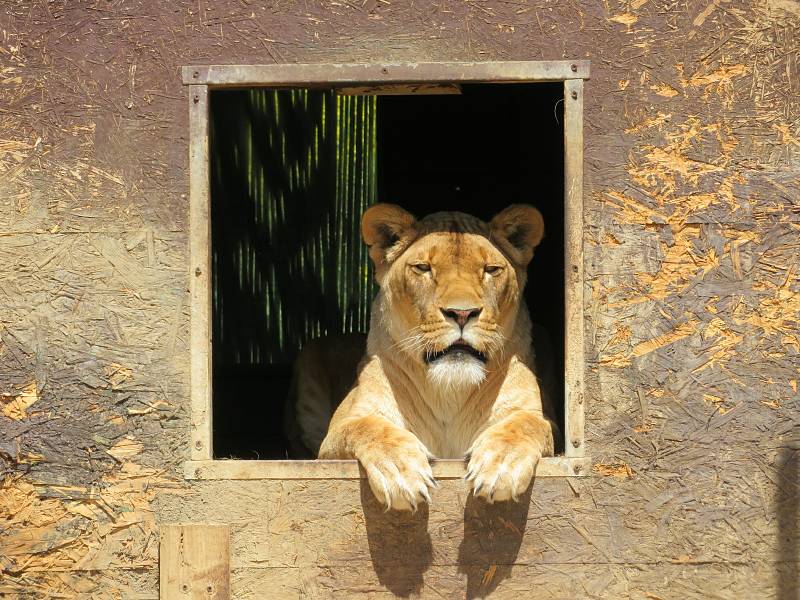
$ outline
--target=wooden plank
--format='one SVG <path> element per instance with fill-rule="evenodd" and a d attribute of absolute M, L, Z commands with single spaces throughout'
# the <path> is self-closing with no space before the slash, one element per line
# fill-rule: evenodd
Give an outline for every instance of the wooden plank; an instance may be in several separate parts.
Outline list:
<path fill-rule="evenodd" d="M 184 496 L 164 494 L 158 509 L 176 522 L 225 522 L 231 524 L 231 572 L 241 568 L 296 566 L 304 570 L 317 566 L 366 565 L 373 559 L 386 568 L 419 565 L 468 565 L 486 559 L 496 564 L 558 564 L 602 561 L 614 551 L 614 560 L 628 560 L 643 556 L 638 546 L 614 548 L 603 508 L 594 505 L 591 491 L 604 488 L 599 479 L 538 477 L 518 501 L 488 504 L 471 493 L 470 486 L 461 479 L 439 479 L 439 486 L 431 491 L 431 501 L 413 514 L 384 510 L 364 480 L 220 480 L 191 482 L 193 493 Z M 566 519 L 579 525 L 580 534 L 570 525 L 571 536 L 563 536 L 559 545 L 548 543 L 559 535 Z M 634 522 L 635 534 L 622 539 L 633 544 L 646 540 L 653 530 L 639 530 Z M 644 523 L 656 522 L 655 518 L 645 518 Z"/>
<path fill-rule="evenodd" d="M 183 84 L 207 84 L 213 86 L 289 86 L 355 84 L 374 82 L 378 83 L 447 82 L 518 82 L 559 81 L 571 78 L 588 78 L 590 62 L 586 60 L 562 61 L 516 61 L 474 62 L 341 64 L 215 65 L 183 67 Z"/>
<path fill-rule="evenodd" d="M 565 379 L 565 452 L 568 457 L 581 457 L 585 455 L 584 431 L 584 374 L 585 366 L 584 343 L 584 312 L 583 289 L 584 276 L 583 225 L 583 79 L 571 79 L 564 83 L 565 203 Z"/>
<path fill-rule="evenodd" d="M 161 526 L 159 567 L 160 571 L 160 599 L 165 600 L 227 600 L 230 596 L 230 574 L 229 551 L 230 528 L 226 525 L 198 524 L 166 524 Z"/>
<path fill-rule="evenodd" d="M 185 478 L 195 480 L 240 480 L 263 479 L 360 479 L 366 476 L 356 460 L 345 460 L 272 461 L 262 460 L 206 460 L 204 461 L 186 461 L 185 466 Z M 589 475 L 589 459 L 559 457 L 543 458 L 537 468 L 536 477 L 550 477 L 583 476 Z M 436 460 L 432 466 L 435 479 L 462 479 L 466 472 L 464 460 Z"/>
<path fill-rule="evenodd" d="M 208 141 L 208 88 L 204 85 L 191 85 L 189 89 L 190 139 L 189 145 L 190 191 L 189 223 L 190 231 L 191 349 L 191 458 L 195 460 L 212 459 L 212 440 L 211 319 L 211 261 Z"/>
<path fill-rule="evenodd" d="M 335 92 L 339 95 L 461 95 L 461 88 L 458 84 L 436 83 L 432 84 L 424 83 L 407 83 L 403 84 L 369 85 L 349 86 L 337 87 Z"/>
<path fill-rule="evenodd" d="M 531 598 L 705 598 L 719 600 L 725 598 L 796 598 L 794 591 L 782 582 L 794 578 L 795 564 L 762 562 L 700 563 L 690 561 L 680 564 L 666 560 L 658 562 L 614 562 L 543 564 L 536 560 L 526 564 L 496 565 L 488 561 L 469 565 L 453 564 L 389 567 L 378 573 L 372 564 L 354 564 L 275 567 L 269 564 L 234 570 L 233 587 L 237 599 L 260 600 L 264 598 L 298 598 L 297 589 L 311 590 L 302 598 L 360 598 L 366 588 L 372 592 L 371 598 L 413 597 L 428 598 L 491 598 L 495 600 L 513 600 Z M 638 594 L 631 590 L 648 590 Z"/>

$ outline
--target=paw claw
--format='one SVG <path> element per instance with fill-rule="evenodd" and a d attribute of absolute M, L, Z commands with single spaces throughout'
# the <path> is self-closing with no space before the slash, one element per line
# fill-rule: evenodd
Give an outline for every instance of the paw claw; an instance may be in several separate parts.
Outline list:
<path fill-rule="evenodd" d="M 422 502 L 431 502 L 429 487 L 439 487 L 434 478 L 423 446 L 411 434 L 407 444 L 392 448 L 377 448 L 359 458 L 366 471 L 370 487 L 377 500 L 385 506 L 385 511 L 396 510 L 416 512 Z"/>
<path fill-rule="evenodd" d="M 464 479 L 471 484 L 474 497 L 483 497 L 487 503 L 503 502 L 511 499 L 518 501 L 530 483 L 541 455 L 535 447 L 500 442 L 488 436 L 480 439 L 473 447 L 470 460 Z"/>

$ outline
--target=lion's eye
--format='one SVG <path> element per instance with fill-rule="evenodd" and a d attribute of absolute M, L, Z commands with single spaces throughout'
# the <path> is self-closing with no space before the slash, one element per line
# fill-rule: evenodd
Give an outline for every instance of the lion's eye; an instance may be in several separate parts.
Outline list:
<path fill-rule="evenodd" d="M 499 265 L 487 265 L 484 267 L 484 271 L 489 274 L 497 274 L 501 271 L 503 267 Z"/>
<path fill-rule="evenodd" d="M 419 272 L 423 273 L 432 271 L 431 270 L 431 265 L 427 263 L 417 263 L 412 265 L 413 268 Z"/>

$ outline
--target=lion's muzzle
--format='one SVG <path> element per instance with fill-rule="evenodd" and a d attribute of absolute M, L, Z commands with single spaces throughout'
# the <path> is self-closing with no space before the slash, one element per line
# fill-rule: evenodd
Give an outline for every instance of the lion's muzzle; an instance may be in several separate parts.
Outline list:
<path fill-rule="evenodd" d="M 462 338 L 441 351 L 431 352 L 425 352 L 424 359 L 428 365 L 447 356 L 451 356 L 456 359 L 471 356 L 486 364 L 487 360 L 486 355 L 467 343 Z"/>

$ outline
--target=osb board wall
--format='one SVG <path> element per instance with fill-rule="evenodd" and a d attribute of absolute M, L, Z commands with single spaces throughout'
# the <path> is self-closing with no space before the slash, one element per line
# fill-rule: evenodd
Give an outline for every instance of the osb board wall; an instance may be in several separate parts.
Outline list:
<path fill-rule="evenodd" d="M 243 598 L 407 595 L 524 597 L 535 590 L 537 597 L 794 597 L 797 587 L 799 314 L 798 96 L 797 45 L 800 4 L 795 0 L 733 1 L 609 0 L 603 3 L 529 1 L 420 1 L 153 2 L 106 0 L 83 3 L 48 1 L 2 3 L 0 23 L 0 450 L 3 472 L 0 487 L 0 593 L 12 597 L 156 598 L 158 522 L 207 520 L 232 523 L 233 591 Z M 187 454 L 188 367 L 187 224 L 187 92 L 179 83 L 180 64 L 590 58 L 593 67 L 586 98 L 586 323 L 589 356 L 587 443 L 596 465 L 592 479 L 537 481 L 526 504 L 489 511 L 467 500 L 461 482 L 445 482 L 430 509 L 412 518 L 381 514 L 357 481 L 185 483 L 178 467 Z"/>

